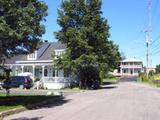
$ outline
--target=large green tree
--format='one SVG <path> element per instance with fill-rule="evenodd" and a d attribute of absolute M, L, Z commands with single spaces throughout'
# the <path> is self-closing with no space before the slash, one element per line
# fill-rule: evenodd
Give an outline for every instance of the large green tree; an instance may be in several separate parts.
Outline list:
<path fill-rule="evenodd" d="M 12 56 L 14 55 L 32 52 L 36 47 L 39 41 L 40 41 L 40 37 L 44 34 L 45 30 L 44 26 L 40 22 L 46 19 L 43 18 L 47 15 L 47 7 L 45 3 L 38 0 L 0 0 L 0 64 L 7 58 Z"/>
<path fill-rule="evenodd" d="M 160 64 L 158 65 L 156 65 L 156 70 L 155 68 L 156 72 L 156 73 L 160 73 Z"/>
<path fill-rule="evenodd" d="M 67 45 L 67 50 L 65 54 L 57 60 L 57 64 L 62 70 L 62 68 L 66 70 L 77 74 L 80 80 L 81 86 L 81 87 L 86 88 L 90 87 L 100 82 L 100 73 L 101 71 L 106 72 L 112 70 L 117 67 L 118 63 L 120 59 L 120 54 L 118 48 L 117 44 L 116 46 L 112 41 L 109 40 L 110 33 L 109 35 L 109 26 L 106 19 L 102 17 L 102 13 L 101 9 L 102 1 L 100 0 L 64 0 L 61 5 L 61 7 L 58 11 L 58 23 L 61 27 L 60 31 L 55 33 L 57 39 L 63 43 Z"/>

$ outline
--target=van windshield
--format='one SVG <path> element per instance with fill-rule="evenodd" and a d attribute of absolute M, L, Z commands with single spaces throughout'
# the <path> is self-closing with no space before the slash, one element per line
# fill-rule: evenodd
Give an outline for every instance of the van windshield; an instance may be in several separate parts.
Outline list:
<path fill-rule="evenodd" d="M 12 77 L 11 80 L 12 81 L 23 81 L 24 79 L 24 77 L 18 77 L 20 76 L 16 77 Z"/>

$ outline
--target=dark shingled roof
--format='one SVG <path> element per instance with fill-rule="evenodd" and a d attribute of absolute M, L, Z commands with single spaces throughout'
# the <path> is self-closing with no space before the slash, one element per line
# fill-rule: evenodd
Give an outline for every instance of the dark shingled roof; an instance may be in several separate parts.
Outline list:
<path fill-rule="evenodd" d="M 65 45 L 60 43 L 61 42 L 57 42 L 57 43 L 48 44 L 48 47 L 47 47 L 45 52 L 42 54 L 43 55 L 38 58 L 40 60 L 52 60 L 53 59 L 52 56 L 53 52 L 54 54 L 54 50 L 59 49 L 66 49 Z"/>
<path fill-rule="evenodd" d="M 52 57 L 53 52 L 54 54 L 54 50 L 59 49 L 66 49 L 66 46 L 63 44 L 59 42 L 55 42 L 53 43 L 45 42 L 47 43 L 43 43 L 39 49 L 37 51 L 37 56 L 38 54 L 37 60 L 50 60 L 54 59 Z M 6 64 L 16 64 L 16 61 L 30 61 L 28 60 L 27 59 L 27 55 L 18 55 L 16 56 L 15 56 L 6 60 L 5 63 Z"/>
<path fill-rule="evenodd" d="M 5 64 L 15 64 L 17 60 L 18 61 L 22 61 L 27 59 L 27 55 L 19 55 L 12 57 L 5 60 Z"/>

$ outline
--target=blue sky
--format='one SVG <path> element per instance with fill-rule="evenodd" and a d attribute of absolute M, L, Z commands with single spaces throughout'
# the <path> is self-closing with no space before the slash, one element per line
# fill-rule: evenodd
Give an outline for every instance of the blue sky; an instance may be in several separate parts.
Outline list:
<path fill-rule="evenodd" d="M 124 53 L 127 58 L 131 58 L 135 57 L 144 61 L 144 65 L 146 65 L 146 52 L 145 35 L 144 31 L 148 28 L 149 24 L 148 9 L 148 0 L 102 0 L 103 3 L 102 8 L 103 15 L 102 16 L 106 18 L 111 28 L 110 31 L 111 36 L 109 39 L 114 41 L 115 43 L 119 45 L 119 49 L 124 52 Z M 152 32 L 153 45 L 152 46 L 152 66 L 154 67 L 158 64 L 160 64 L 160 29 L 160 0 L 152 0 L 151 10 Z M 60 28 L 56 22 L 57 18 L 57 9 L 61 7 L 60 6 L 62 0 L 42 0 L 45 1 L 49 8 L 48 12 L 48 16 L 46 18 L 47 22 L 43 23 L 46 27 L 46 32 L 43 36 L 43 39 L 48 40 L 52 42 L 57 41 L 52 33 L 58 31 Z"/>

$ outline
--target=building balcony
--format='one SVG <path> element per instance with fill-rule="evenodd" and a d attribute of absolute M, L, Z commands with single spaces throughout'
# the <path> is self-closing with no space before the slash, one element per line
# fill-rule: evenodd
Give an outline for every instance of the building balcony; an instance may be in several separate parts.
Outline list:
<path fill-rule="evenodd" d="M 142 65 L 122 65 L 119 67 L 124 68 L 142 68 Z"/>

